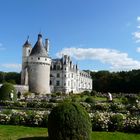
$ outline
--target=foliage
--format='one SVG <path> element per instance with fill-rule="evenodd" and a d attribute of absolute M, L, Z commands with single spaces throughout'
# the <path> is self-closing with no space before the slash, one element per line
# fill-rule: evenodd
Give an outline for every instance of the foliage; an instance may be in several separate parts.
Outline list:
<path fill-rule="evenodd" d="M 14 102 L 17 98 L 16 91 L 13 85 L 9 83 L 4 83 L 0 89 L 0 100 L 14 100 Z M 13 97 L 12 98 L 12 96 L 13 96 Z"/>
<path fill-rule="evenodd" d="M 140 85 L 139 87 L 140 79 L 140 70 L 133 70 L 131 71 L 112 72 L 106 71 L 91 72 L 91 74 L 93 81 L 93 90 L 95 90 L 99 92 L 111 92 L 114 93 L 112 92 L 120 93 L 118 92 L 129 93 L 138 93 L 140 90 Z"/>
<path fill-rule="evenodd" d="M 109 104 L 109 109 L 113 112 L 117 112 L 124 111 L 125 110 L 125 106 L 123 104 L 119 103 L 113 103 L 113 102 Z"/>
<path fill-rule="evenodd" d="M 73 103 L 63 103 L 54 108 L 49 116 L 48 121 L 48 127 L 49 139 L 52 140 L 88 140 L 90 139 L 91 125 L 89 117 L 87 113 L 80 105 Z"/>
<path fill-rule="evenodd" d="M 47 127 L 48 125 L 48 116 L 49 112 L 47 111 L 30 111 L 32 110 L 28 111 L 14 110 L 7 111 L 9 110 L 5 110 L 1 112 L 0 115 L 0 124 L 7 124 L 18 125 L 33 126 Z"/>
<path fill-rule="evenodd" d="M 103 113 L 97 112 L 93 114 L 91 114 L 92 124 L 92 130 L 95 131 L 108 131 L 108 126 L 109 118 L 109 114 L 107 113 Z"/>
<path fill-rule="evenodd" d="M 0 83 L 8 82 L 14 84 L 20 84 L 20 80 L 21 81 L 20 79 L 21 77 L 20 73 L 12 72 L 6 72 L 8 73 L 4 72 L 0 72 Z"/>
<path fill-rule="evenodd" d="M 124 121 L 124 115 L 117 113 L 116 114 L 112 114 L 110 117 L 110 121 L 108 123 L 108 130 L 111 131 L 119 131 L 117 130 L 121 131 L 123 127 L 123 121 L 124 123 L 123 119 Z"/>
<path fill-rule="evenodd" d="M 87 97 L 85 100 L 85 102 L 90 103 L 96 104 L 95 103 L 95 99 L 91 96 Z"/>
<path fill-rule="evenodd" d="M 23 96 L 25 99 L 26 100 L 30 95 L 31 97 L 31 92 L 25 92 L 23 95 Z"/>

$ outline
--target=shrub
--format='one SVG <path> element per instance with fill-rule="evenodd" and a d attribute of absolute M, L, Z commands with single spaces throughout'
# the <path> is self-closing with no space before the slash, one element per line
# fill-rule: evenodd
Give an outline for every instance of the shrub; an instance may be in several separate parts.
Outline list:
<path fill-rule="evenodd" d="M 96 104 L 92 106 L 92 110 L 105 111 L 109 110 L 108 109 L 108 104 L 106 103 L 99 103 L 101 102 L 97 103 Z"/>
<path fill-rule="evenodd" d="M 83 95 L 85 95 L 90 96 L 90 92 L 88 91 L 84 91 L 80 94 Z"/>
<path fill-rule="evenodd" d="M 129 103 L 128 98 L 124 97 L 122 97 L 121 100 L 122 104 L 127 105 Z"/>
<path fill-rule="evenodd" d="M 90 140 L 91 124 L 89 116 L 85 110 L 79 105 L 74 103 L 62 103 L 53 109 L 49 116 L 48 121 L 48 127 L 49 139 L 52 140 Z"/>
<path fill-rule="evenodd" d="M 108 124 L 108 128 L 110 132 L 111 131 L 122 130 L 123 124 L 123 120 L 124 116 L 121 114 L 115 113 L 117 114 L 114 114 L 110 116 L 110 120 Z"/>
<path fill-rule="evenodd" d="M 108 131 L 108 125 L 110 114 L 106 113 L 108 112 L 102 113 L 101 113 L 97 111 L 98 112 L 93 113 L 91 120 L 92 118 L 92 130 L 95 131 Z"/>
<path fill-rule="evenodd" d="M 14 102 L 17 98 L 16 93 L 16 91 L 13 85 L 9 83 L 4 83 L 0 89 L 0 100 L 14 100 Z"/>
<path fill-rule="evenodd" d="M 110 103 L 109 109 L 114 112 L 124 111 L 125 110 L 125 106 L 123 104 L 117 103 Z"/>
<path fill-rule="evenodd" d="M 92 99 L 94 98 L 90 96 L 86 98 L 85 101 L 87 103 L 91 103 L 95 104 L 95 99 Z"/>
<path fill-rule="evenodd" d="M 92 90 L 90 94 L 92 95 L 90 96 L 95 96 L 99 93 L 95 90 Z"/>

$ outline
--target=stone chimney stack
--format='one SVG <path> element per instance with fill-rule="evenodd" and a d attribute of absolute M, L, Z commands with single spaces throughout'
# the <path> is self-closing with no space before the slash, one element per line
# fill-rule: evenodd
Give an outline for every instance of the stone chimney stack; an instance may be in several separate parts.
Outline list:
<path fill-rule="evenodd" d="M 49 50 L 49 39 L 45 39 L 45 48 L 48 54 Z"/>

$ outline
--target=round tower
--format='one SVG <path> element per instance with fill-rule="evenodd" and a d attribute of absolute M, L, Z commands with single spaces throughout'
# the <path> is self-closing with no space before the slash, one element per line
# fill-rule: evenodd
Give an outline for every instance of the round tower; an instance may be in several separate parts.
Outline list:
<path fill-rule="evenodd" d="M 31 52 L 28 60 L 28 65 L 29 81 L 29 90 L 34 93 L 43 94 L 50 93 L 50 70 L 51 60 L 48 56 L 47 52 L 44 46 L 43 47 L 42 36 L 40 33 L 38 36 L 38 39 Z"/>
<path fill-rule="evenodd" d="M 29 36 L 23 46 L 22 53 L 22 64 L 21 79 L 21 84 L 24 85 L 28 85 L 28 58 L 30 54 L 32 49 L 31 44 L 30 45 L 28 38 L 29 40 Z"/>

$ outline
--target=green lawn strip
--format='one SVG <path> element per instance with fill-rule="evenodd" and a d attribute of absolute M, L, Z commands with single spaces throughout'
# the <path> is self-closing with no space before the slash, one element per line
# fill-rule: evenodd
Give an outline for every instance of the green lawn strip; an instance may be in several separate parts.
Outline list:
<path fill-rule="evenodd" d="M 93 132 L 92 135 L 92 140 L 139 140 L 140 138 L 140 134 L 125 133 L 119 132 Z"/>
<path fill-rule="evenodd" d="M 36 137 L 47 137 L 47 128 L 43 128 L 31 127 L 18 126 L 4 125 L 0 125 L 0 140 L 18 140 L 20 138 Z"/>
<path fill-rule="evenodd" d="M 31 127 L 18 126 L 6 125 L 0 125 L 0 140 L 30 140 L 28 139 L 35 140 L 48 140 L 47 137 L 47 128 Z M 90 140 L 139 140 L 140 138 L 140 134 L 125 133 L 117 132 L 92 132 L 92 139 Z"/>
<path fill-rule="evenodd" d="M 95 97 L 95 100 L 98 101 L 107 101 L 107 98 L 105 97 Z"/>

